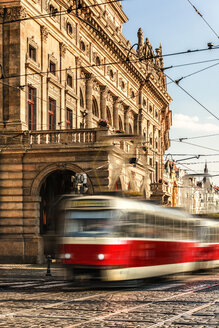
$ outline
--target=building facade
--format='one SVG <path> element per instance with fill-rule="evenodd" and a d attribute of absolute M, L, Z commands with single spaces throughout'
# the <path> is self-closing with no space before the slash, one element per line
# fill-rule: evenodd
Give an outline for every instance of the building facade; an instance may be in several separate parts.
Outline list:
<path fill-rule="evenodd" d="M 87 192 L 91 194 L 111 190 L 122 190 L 141 194 L 149 199 L 151 195 L 151 184 L 157 185 L 163 174 L 163 154 L 169 146 L 169 131 L 171 124 L 170 97 L 167 92 L 166 81 L 163 71 L 162 46 L 154 51 L 148 39 L 144 39 L 142 29 L 138 30 L 136 51 L 122 33 L 122 28 L 127 19 L 120 2 L 108 3 L 102 0 L 63 1 L 59 0 L 24 0 L 9 2 L 0 0 L 0 86 L 1 90 L 0 107 L 0 202 L 1 206 L 0 219 L 0 262 L 42 262 L 47 249 L 48 234 L 55 231 L 52 208 L 58 195 L 72 191 L 72 186 L 76 173 L 87 173 Z"/>

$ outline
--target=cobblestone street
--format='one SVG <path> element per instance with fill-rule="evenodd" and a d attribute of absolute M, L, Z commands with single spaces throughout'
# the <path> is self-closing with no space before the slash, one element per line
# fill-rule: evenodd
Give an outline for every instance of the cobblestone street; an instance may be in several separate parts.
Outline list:
<path fill-rule="evenodd" d="M 5 266 L 4 271 L 0 265 L 0 290 L 1 294 L 0 303 L 1 307 L 0 322 L 0 327 L 41 327 L 73 328 L 78 327 L 84 328 L 133 327 L 164 327 L 193 327 L 198 328 L 219 327 L 219 277 L 217 273 L 212 273 L 171 278 L 145 283 L 140 287 L 110 288 L 94 288 L 91 283 L 89 287 L 76 285 L 59 277 L 57 270 L 53 270 L 53 277 L 45 277 L 45 268 L 29 268 L 25 271 L 18 266 L 7 275 L 3 273 L 10 270 L 10 266 Z"/>

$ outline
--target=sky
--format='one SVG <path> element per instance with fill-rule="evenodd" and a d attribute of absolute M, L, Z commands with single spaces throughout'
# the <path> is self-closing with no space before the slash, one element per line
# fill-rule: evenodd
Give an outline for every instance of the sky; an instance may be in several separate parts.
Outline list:
<path fill-rule="evenodd" d="M 219 186 L 219 49 L 217 49 L 164 57 L 164 67 L 193 63 L 182 67 L 174 67 L 164 71 L 174 81 L 181 79 L 179 85 L 200 103 L 199 104 L 174 83 L 167 79 L 167 90 L 173 100 L 170 105 L 173 121 L 170 131 L 171 147 L 167 150 L 165 158 L 173 159 L 180 168 L 186 169 L 189 174 L 203 173 L 206 160 L 210 175 L 218 175 L 211 178 L 212 183 Z M 123 25 L 123 34 L 133 44 L 137 42 L 137 31 L 140 26 L 144 33 L 144 38 L 148 37 L 154 49 L 162 43 L 163 55 L 171 54 L 183 51 L 208 48 L 208 43 L 212 43 L 219 47 L 219 0 L 214 0 L 122 0 L 123 9 L 130 20 Z M 189 77 L 185 77 L 202 69 L 206 69 Z M 210 155 L 197 158 L 188 158 L 199 155 Z M 195 11 L 192 5 L 199 11 L 202 17 Z M 210 61 L 203 63 L 196 64 L 201 61 Z M 181 141 L 178 138 L 188 138 Z"/>

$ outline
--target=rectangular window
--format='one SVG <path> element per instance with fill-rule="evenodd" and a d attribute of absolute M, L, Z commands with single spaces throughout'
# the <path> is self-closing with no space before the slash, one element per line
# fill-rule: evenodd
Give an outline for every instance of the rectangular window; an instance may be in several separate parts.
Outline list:
<path fill-rule="evenodd" d="M 56 128 L 56 101 L 54 99 L 50 98 L 49 97 L 49 101 L 48 118 L 48 129 L 51 130 L 55 130 Z"/>
<path fill-rule="evenodd" d="M 73 84 L 73 80 L 71 75 L 67 74 L 67 85 L 72 88 Z"/>
<path fill-rule="evenodd" d="M 28 129 L 31 130 L 36 130 L 36 89 L 32 87 L 28 87 L 28 101 L 27 99 L 28 105 Z"/>
<path fill-rule="evenodd" d="M 36 61 L 36 48 L 31 45 L 29 45 L 29 57 L 35 61 Z"/>
<path fill-rule="evenodd" d="M 56 75 L 56 64 L 54 62 L 50 61 L 50 72 L 54 75 Z"/>
<path fill-rule="evenodd" d="M 73 117 L 72 110 L 68 108 L 67 107 L 66 116 L 66 128 L 68 129 L 72 129 L 73 127 Z"/>

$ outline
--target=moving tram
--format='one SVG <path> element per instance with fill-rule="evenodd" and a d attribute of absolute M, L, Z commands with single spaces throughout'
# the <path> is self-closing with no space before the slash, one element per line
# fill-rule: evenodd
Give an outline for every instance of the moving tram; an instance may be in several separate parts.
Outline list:
<path fill-rule="evenodd" d="M 103 281 L 123 281 L 161 276 L 205 268 L 213 268 L 219 266 L 219 222 L 197 218 L 179 210 L 161 207 L 148 202 L 144 202 L 123 198 L 108 196 L 97 196 L 67 197 L 60 203 L 59 214 L 60 235 L 59 240 L 59 257 L 62 264 L 71 270 L 73 278 L 82 275 L 98 278 Z"/>

